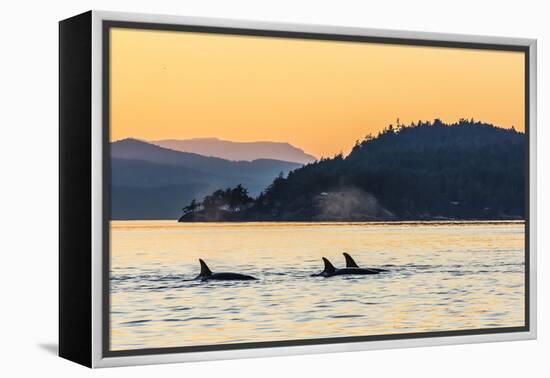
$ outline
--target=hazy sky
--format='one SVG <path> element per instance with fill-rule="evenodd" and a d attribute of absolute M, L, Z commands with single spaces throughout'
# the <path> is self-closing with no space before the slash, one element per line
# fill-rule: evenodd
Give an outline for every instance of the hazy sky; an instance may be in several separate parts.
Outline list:
<path fill-rule="evenodd" d="M 177 32 L 111 29 L 111 140 L 133 137 L 146 140 L 209 137 L 238 141 L 277 141 L 288 142 L 318 157 L 349 152 L 355 141 L 370 133 L 374 134 L 399 118 L 403 123 L 438 118 L 452 123 L 460 118 L 473 118 L 508 128 L 512 126 L 524 131 L 524 53 L 326 41 L 322 41 Z"/>

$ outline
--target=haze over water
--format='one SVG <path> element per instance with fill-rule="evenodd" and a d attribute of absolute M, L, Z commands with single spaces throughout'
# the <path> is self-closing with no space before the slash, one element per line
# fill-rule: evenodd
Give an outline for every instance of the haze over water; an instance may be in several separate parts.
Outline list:
<path fill-rule="evenodd" d="M 179 223 L 172 221 L 111 221 L 111 349 L 116 350 L 288 340 L 519 326 L 524 326 L 524 222 L 386 223 Z M 361 267 L 383 267 L 390 272 L 369 276 L 309 277 L 323 269 L 321 257 L 325 256 L 337 267 L 344 267 L 343 251 L 350 253 Z M 254 275 L 258 281 L 242 282 L 204 282 L 193 280 L 199 273 L 198 258 L 203 258 L 213 271 L 230 271 Z"/>

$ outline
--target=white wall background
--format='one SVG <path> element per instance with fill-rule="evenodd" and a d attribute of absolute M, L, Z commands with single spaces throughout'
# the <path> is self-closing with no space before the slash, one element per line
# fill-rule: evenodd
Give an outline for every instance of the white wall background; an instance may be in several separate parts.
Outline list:
<path fill-rule="evenodd" d="M 541 214 L 547 209 L 543 188 L 548 188 L 549 137 L 547 129 L 550 80 L 547 43 L 550 39 L 548 1 L 412 0 L 359 1 L 285 0 L 261 1 L 233 0 L 171 1 L 167 0 L 23 1 L 2 2 L 0 76 L 0 155 L 1 169 L 0 194 L 0 252 L 2 256 L 0 267 L 0 375 L 6 377 L 51 375 L 73 377 L 94 375 L 104 377 L 128 375 L 135 377 L 165 376 L 290 377 L 302 375 L 320 377 L 353 376 L 492 377 L 549 376 L 550 329 L 548 311 L 547 289 L 550 285 L 545 248 L 548 244 L 548 231 L 543 232 L 544 226 Z M 113 10 L 308 23 L 425 31 L 528 37 L 539 39 L 539 89 L 538 93 L 539 167 L 539 341 L 469 345 L 246 360 L 109 369 L 93 372 L 55 356 L 57 337 L 57 224 L 58 220 L 57 183 L 57 120 L 58 20 L 91 9 Z"/>

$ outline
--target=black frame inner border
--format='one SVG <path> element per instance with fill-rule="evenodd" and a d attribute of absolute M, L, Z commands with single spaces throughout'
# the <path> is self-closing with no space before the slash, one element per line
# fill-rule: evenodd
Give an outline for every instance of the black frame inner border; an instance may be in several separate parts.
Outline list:
<path fill-rule="evenodd" d="M 233 350 L 316 345 L 374 341 L 395 340 L 523 332 L 530 332 L 530 245 L 529 241 L 530 231 L 529 221 L 530 209 L 530 142 L 530 59 L 529 46 L 467 42 L 439 41 L 409 38 L 381 37 L 321 33 L 204 26 L 104 20 L 102 26 L 102 125 L 103 131 L 102 152 L 103 186 L 102 221 L 103 229 L 102 252 L 103 261 L 102 268 L 102 357 L 114 357 Z M 149 348 L 111 351 L 110 346 L 110 221 L 111 200 L 110 131 L 110 33 L 111 28 L 202 33 L 241 36 L 258 36 L 276 38 L 353 42 L 416 46 L 523 52 L 525 57 L 524 61 L 525 141 L 525 224 L 525 283 L 525 303 L 524 326 L 474 329 L 361 336 L 354 336 L 293 340 L 173 347 Z"/>

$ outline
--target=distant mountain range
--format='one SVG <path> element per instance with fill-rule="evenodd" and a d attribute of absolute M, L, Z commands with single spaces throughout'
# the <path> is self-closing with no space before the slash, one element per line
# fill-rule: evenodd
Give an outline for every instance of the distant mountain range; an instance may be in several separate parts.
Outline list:
<path fill-rule="evenodd" d="M 234 161 L 192 153 L 177 151 L 132 138 L 111 143 L 111 219 L 175 219 L 180 215 L 182 207 L 194 198 L 199 200 L 214 189 L 233 186 L 240 184 L 246 187 L 251 195 L 256 196 L 281 174 L 286 175 L 291 170 L 301 167 L 300 163 L 269 159 L 257 159 L 250 161 Z"/>
<path fill-rule="evenodd" d="M 264 141 L 252 142 L 238 142 L 216 139 L 218 138 L 194 138 L 196 139 L 178 140 L 171 139 L 167 140 L 150 141 L 153 144 L 176 151 L 194 153 L 205 156 L 216 157 L 234 161 L 253 161 L 259 159 L 271 159 L 306 164 L 316 161 L 315 157 L 288 143 Z"/>

